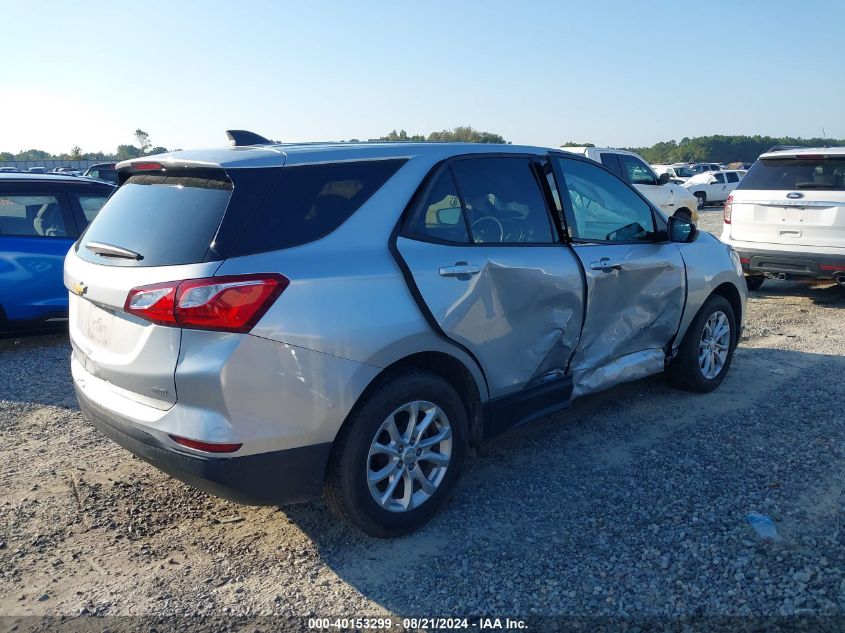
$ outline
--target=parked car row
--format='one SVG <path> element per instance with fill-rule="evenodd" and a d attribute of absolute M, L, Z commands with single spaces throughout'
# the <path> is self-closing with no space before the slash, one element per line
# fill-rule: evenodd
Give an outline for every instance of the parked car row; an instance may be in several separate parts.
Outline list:
<path fill-rule="evenodd" d="M 82 176 L 116 184 L 117 182 L 117 173 L 115 169 L 115 163 L 102 163 L 90 165 L 84 172 L 78 169 L 70 167 L 56 167 L 50 172 L 44 166 L 35 166 L 24 170 L 9 166 L 0 167 L 0 173 L 19 173 L 42 174 L 50 173 L 61 174 L 67 176 Z"/>

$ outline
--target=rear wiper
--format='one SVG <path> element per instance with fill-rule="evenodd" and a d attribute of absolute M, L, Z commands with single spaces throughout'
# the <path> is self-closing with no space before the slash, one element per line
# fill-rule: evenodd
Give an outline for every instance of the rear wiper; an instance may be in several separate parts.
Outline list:
<path fill-rule="evenodd" d="M 139 260 L 143 259 L 142 255 L 134 251 L 121 247 L 104 243 L 96 242 L 86 242 L 85 248 L 94 253 L 103 256 Z"/>

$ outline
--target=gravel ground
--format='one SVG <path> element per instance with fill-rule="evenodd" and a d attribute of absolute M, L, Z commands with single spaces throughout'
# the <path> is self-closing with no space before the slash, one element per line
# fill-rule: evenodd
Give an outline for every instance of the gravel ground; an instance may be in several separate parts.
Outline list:
<path fill-rule="evenodd" d="M 845 536 L 840 529 L 845 485 L 845 332 L 842 327 L 845 293 L 836 287 L 769 281 L 751 297 L 745 335 L 730 373 L 719 391 L 696 396 L 669 388 L 659 376 L 579 400 L 566 411 L 492 441 L 469 462 L 451 502 L 420 532 L 394 541 L 371 540 L 334 519 L 320 502 L 282 509 L 242 507 L 196 491 L 158 472 L 101 436 L 84 421 L 74 402 L 69 374 L 69 347 L 63 335 L 0 341 L 0 615 L 285 614 L 326 616 L 395 614 L 401 616 L 489 614 L 496 615 L 560 614 L 625 617 L 746 615 L 845 614 Z M 761 540 L 745 520 L 752 510 L 772 517 L 780 536 L 776 542 Z M 702 212 L 701 227 L 719 229 L 721 209 Z"/>

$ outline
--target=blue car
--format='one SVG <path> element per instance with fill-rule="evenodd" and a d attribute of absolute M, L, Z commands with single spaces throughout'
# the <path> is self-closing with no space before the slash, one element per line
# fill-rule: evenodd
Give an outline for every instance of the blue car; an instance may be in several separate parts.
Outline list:
<path fill-rule="evenodd" d="M 68 299 L 63 283 L 63 262 L 65 254 L 101 208 L 114 189 L 110 184 L 89 179 L 55 174 L 0 173 L 0 333 L 49 330 L 62 327 L 67 323 Z"/>

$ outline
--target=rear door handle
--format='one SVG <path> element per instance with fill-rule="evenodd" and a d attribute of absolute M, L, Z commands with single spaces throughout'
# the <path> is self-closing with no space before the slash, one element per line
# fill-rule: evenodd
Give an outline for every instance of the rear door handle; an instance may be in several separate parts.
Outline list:
<path fill-rule="evenodd" d="M 597 261 L 591 262 L 590 266 L 591 270 L 597 271 L 608 272 L 615 270 L 620 270 L 622 267 L 622 263 L 613 261 L 609 257 L 604 257 Z"/>
<path fill-rule="evenodd" d="M 468 279 L 470 275 L 474 275 L 480 273 L 480 267 L 462 261 L 460 261 L 451 266 L 444 266 L 439 268 L 439 275 L 445 277 L 454 277 Z"/>

